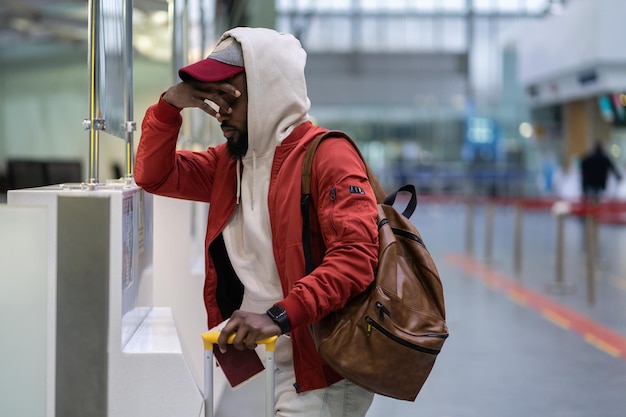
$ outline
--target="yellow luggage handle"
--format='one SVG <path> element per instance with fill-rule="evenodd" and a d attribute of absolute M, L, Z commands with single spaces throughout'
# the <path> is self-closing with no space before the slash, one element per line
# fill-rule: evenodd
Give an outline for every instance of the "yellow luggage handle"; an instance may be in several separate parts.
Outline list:
<path fill-rule="evenodd" d="M 210 332 L 202 334 L 205 350 L 213 350 L 213 345 L 217 344 L 220 332 Z M 265 349 L 269 352 L 275 350 L 276 341 L 279 336 L 272 336 L 267 338 L 256 341 L 257 345 L 263 344 L 266 345 Z M 228 339 L 227 343 L 232 344 L 236 335 L 232 334 Z"/>

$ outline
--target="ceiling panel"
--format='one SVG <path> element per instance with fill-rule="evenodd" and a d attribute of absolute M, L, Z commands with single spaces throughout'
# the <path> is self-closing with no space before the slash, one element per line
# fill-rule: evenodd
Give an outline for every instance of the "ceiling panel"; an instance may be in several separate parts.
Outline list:
<path fill-rule="evenodd" d="M 77 44 L 86 45 L 88 34 L 88 0 L 0 0 L 0 47 L 3 51 L 3 56 L 27 56 L 30 50 L 40 52 L 42 47 L 48 46 L 55 47 L 71 47 Z M 149 37 L 152 31 L 155 37 L 163 37 L 163 29 L 168 30 L 162 19 L 152 19 L 156 12 L 167 12 L 168 0 L 136 0 L 132 3 L 135 9 L 134 15 L 136 30 Z M 18 53 L 9 54 L 10 50 L 18 51 Z"/>

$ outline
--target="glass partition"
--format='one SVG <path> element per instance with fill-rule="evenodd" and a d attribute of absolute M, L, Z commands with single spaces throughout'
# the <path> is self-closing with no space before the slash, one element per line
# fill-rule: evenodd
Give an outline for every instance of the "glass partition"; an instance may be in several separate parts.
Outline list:
<path fill-rule="evenodd" d="M 127 141 L 127 176 L 131 176 L 132 158 L 132 134 L 135 128 L 132 115 L 132 0 L 89 0 L 89 53 L 88 60 L 90 75 L 90 108 L 89 117 L 85 122 L 85 128 L 90 131 L 89 168 L 88 182 L 91 187 L 99 183 L 99 132 L 104 131 L 113 136 Z"/>

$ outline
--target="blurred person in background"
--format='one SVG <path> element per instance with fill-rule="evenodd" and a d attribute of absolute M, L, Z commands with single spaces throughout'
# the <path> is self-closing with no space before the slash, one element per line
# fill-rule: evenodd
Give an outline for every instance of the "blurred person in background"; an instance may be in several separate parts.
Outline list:
<path fill-rule="evenodd" d="M 621 181 L 622 175 L 617 169 L 613 162 L 606 153 L 600 141 L 596 141 L 594 148 L 581 159 L 581 170 L 582 192 L 585 199 L 594 202 L 598 202 L 602 194 L 606 189 L 609 173 L 612 173 L 618 181 Z"/>

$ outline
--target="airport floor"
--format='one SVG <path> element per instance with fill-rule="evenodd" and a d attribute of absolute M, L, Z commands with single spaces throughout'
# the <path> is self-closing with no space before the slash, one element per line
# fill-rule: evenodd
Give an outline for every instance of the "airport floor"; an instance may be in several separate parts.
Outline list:
<path fill-rule="evenodd" d="M 626 417 L 626 260 L 620 255 L 626 253 L 626 226 L 600 225 L 598 232 L 601 254 L 595 263 L 594 299 L 590 302 L 587 280 L 583 222 L 576 218 L 567 218 L 564 223 L 563 272 L 561 280 L 556 279 L 556 219 L 549 211 L 529 212 L 523 214 L 521 269 L 516 273 L 513 253 L 515 229 L 514 210 L 508 206 L 494 209 L 491 257 L 486 259 L 487 245 L 486 209 L 477 206 L 473 214 L 473 239 L 467 239 L 468 214 L 463 204 L 423 204 L 412 217 L 437 263 L 444 287 L 450 336 L 437 360 L 430 377 L 414 403 L 376 396 L 367 417 Z M 228 387 L 216 411 L 218 417 L 261 415 L 254 401 L 262 398 L 262 377 L 233 392 Z"/>

